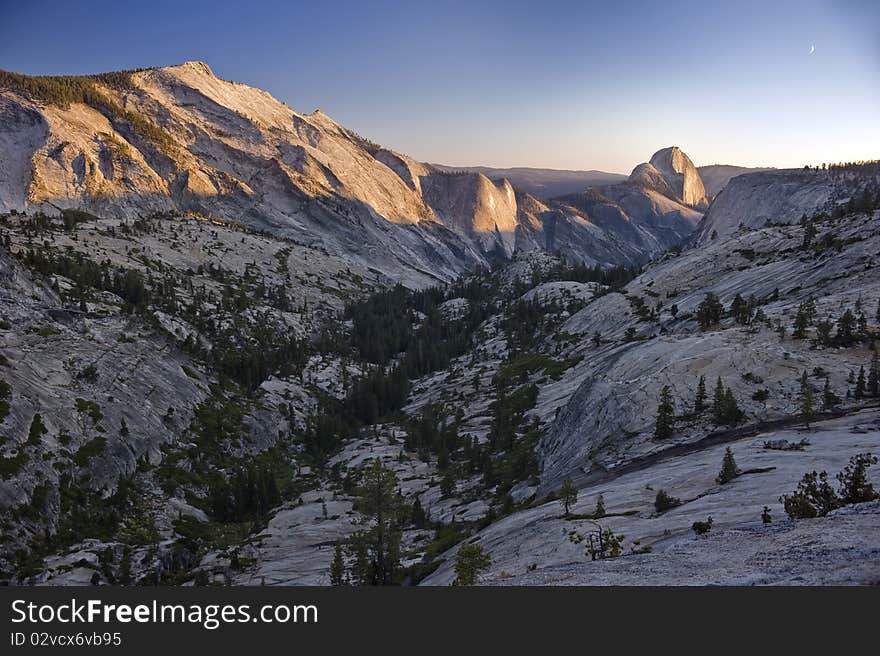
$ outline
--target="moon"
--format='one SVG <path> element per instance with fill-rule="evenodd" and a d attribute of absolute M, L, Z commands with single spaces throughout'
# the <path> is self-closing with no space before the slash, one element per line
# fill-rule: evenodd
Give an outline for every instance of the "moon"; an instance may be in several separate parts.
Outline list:
<path fill-rule="evenodd" d="M 809 53 L 810 54 L 812 55 L 815 51 L 815 46 L 813 45 L 811 45 Z"/>

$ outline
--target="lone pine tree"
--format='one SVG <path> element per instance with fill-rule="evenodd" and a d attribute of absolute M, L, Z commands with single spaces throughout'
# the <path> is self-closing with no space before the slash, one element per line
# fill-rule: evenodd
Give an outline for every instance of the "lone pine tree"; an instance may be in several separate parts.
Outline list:
<path fill-rule="evenodd" d="M 737 477 L 741 473 L 736 463 L 730 447 L 727 447 L 723 458 L 721 470 L 716 478 L 716 482 L 720 484 L 725 484 Z"/>
<path fill-rule="evenodd" d="M 568 517 L 570 513 L 570 509 L 577 501 L 578 493 L 570 478 L 566 478 L 563 482 L 559 494 L 559 499 L 560 503 L 563 507 L 565 516 Z"/>
<path fill-rule="evenodd" d="M 604 496 L 600 493 L 597 499 L 596 506 L 594 513 L 594 518 L 601 518 L 605 516 L 606 512 L 604 500 Z"/>
<path fill-rule="evenodd" d="M 453 583 L 456 586 L 468 586 L 476 584 L 480 574 L 490 567 L 491 563 L 491 558 L 479 544 L 465 544 L 460 547 L 456 557 L 455 569 L 456 577 Z"/>

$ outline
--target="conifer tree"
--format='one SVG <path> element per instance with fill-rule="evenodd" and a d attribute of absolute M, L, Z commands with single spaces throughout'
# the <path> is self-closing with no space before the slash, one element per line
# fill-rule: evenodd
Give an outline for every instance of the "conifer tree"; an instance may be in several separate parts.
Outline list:
<path fill-rule="evenodd" d="M 751 304 L 742 298 L 741 294 L 737 293 L 731 305 L 730 312 L 731 316 L 739 323 L 747 326 L 751 320 L 752 309 Z"/>
<path fill-rule="evenodd" d="M 834 326 L 833 322 L 827 319 L 825 319 L 816 323 L 817 339 L 821 345 L 826 346 L 831 343 L 831 332 Z"/>
<path fill-rule="evenodd" d="M 705 409 L 706 397 L 705 376 L 701 375 L 699 379 L 694 404 L 694 414 L 701 414 Z"/>
<path fill-rule="evenodd" d="M 799 399 L 799 406 L 801 417 L 804 421 L 806 426 L 809 427 L 809 423 L 814 413 L 814 396 L 807 377 L 807 372 L 804 371 L 800 380 Z"/>
<path fill-rule="evenodd" d="M 661 391 L 660 400 L 657 411 L 656 421 L 655 425 L 654 438 L 659 440 L 671 437 L 674 431 L 675 415 L 673 400 L 669 386 L 664 386 Z"/>
<path fill-rule="evenodd" d="M 604 500 L 604 496 L 601 494 L 599 494 L 596 504 L 596 508 L 594 512 L 594 518 L 601 518 L 605 516 L 606 512 Z"/>
<path fill-rule="evenodd" d="M 847 309 L 837 322 L 838 328 L 836 338 L 842 345 L 847 346 L 851 344 L 855 339 L 856 318 L 855 317 L 851 310 Z"/>
<path fill-rule="evenodd" d="M 812 221 L 806 218 L 804 224 L 803 249 L 805 250 L 809 248 L 816 234 L 816 229 Z"/>
<path fill-rule="evenodd" d="M 335 547 L 333 560 L 331 564 L 330 574 L 331 586 L 342 586 L 346 584 L 345 566 L 343 556 L 343 550 L 341 545 L 338 541 Z"/>
<path fill-rule="evenodd" d="M 875 491 L 866 470 L 878 462 L 878 458 L 869 453 L 863 453 L 852 457 L 844 470 L 836 476 L 840 484 L 839 497 L 843 504 L 852 504 L 872 501 L 880 497 Z"/>
<path fill-rule="evenodd" d="M 419 498 L 417 497 L 413 505 L 411 516 L 412 523 L 416 528 L 423 529 L 427 524 L 427 516 L 423 509 Z"/>
<path fill-rule="evenodd" d="M 731 388 L 728 387 L 725 392 L 724 401 L 724 408 L 723 419 L 726 423 L 735 424 L 742 419 L 743 414 L 739 408 Z"/>
<path fill-rule="evenodd" d="M 716 423 L 721 423 L 721 419 L 723 418 L 724 414 L 725 390 L 720 376 L 719 376 L 716 383 L 713 396 L 713 413 Z"/>
<path fill-rule="evenodd" d="M 736 464 L 733 454 L 729 446 L 727 447 L 724 455 L 721 469 L 715 481 L 721 484 L 725 484 L 732 480 L 739 475 L 740 471 Z"/>
<path fill-rule="evenodd" d="M 401 532 L 399 522 L 402 499 L 398 493 L 398 482 L 396 474 L 385 467 L 378 458 L 364 468 L 354 507 L 361 514 L 365 528 L 352 536 L 349 547 L 355 558 L 351 573 L 351 581 L 360 585 L 392 585 L 399 567 Z"/>
<path fill-rule="evenodd" d="M 878 354 L 876 350 L 872 355 L 871 363 L 867 380 L 867 392 L 873 397 L 880 396 L 880 362 L 878 362 Z"/>
<path fill-rule="evenodd" d="M 864 366 L 861 366 L 859 372 L 856 382 L 856 386 L 855 388 L 854 395 L 856 399 L 861 399 L 865 396 L 866 392 L 866 380 Z"/>
<path fill-rule="evenodd" d="M 840 398 L 831 390 L 829 378 L 826 375 L 823 391 L 823 401 L 822 406 L 825 411 L 830 410 L 840 402 Z"/>
<path fill-rule="evenodd" d="M 705 329 L 720 322 L 724 308 L 715 293 L 710 292 L 705 295 L 704 300 L 697 306 L 696 317 L 702 329 Z"/>
<path fill-rule="evenodd" d="M 578 493 L 570 478 L 566 478 L 563 482 L 559 494 L 559 499 L 560 503 L 563 507 L 565 516 L 568 517 L 570 513 L 570 509 L 577 501 Z"/>
<path fill-rule="evenodd" d="M 480 573 L 488 569 L 491 564 L 491 558 L 479 544 L 466 543 L 460 547 L 456 557 L 455 569 L 456 577 L 453 583 L 456 586 L 468 586 L 476 584 L 479 578 Z"/>

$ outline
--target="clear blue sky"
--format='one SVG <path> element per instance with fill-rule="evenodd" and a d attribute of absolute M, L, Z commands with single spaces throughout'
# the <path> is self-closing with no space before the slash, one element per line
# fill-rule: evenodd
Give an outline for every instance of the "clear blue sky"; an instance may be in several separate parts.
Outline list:
<path fill-rule="evenodd" d="M 873 0 L 785 0 L 605 2 L 510 1 L 302 2 L 153 0 L 148 2 L 0 0 L 0 68 L 31 74 L 70 74 L 174 64 L 187 60 L 206 60 L 218 75 L 265 89 L 303 113 L 319 108 L 362 135 L 423 160 L 457 165 L 530 166 L 627 171 L 662 146 L 679 145 L 699 163 L 800 166 L 805 163 L 880 157 L 880 2 Z"/>

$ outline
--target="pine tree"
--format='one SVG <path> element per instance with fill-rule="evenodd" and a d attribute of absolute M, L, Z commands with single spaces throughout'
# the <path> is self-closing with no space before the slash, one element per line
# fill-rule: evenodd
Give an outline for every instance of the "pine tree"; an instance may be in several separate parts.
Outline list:
<path fill-rule="evenodd" d="M 334 558 L 331 564 L 330 575 L 331 586 L 342 586 L 346 584 L 345 566 L 343 556 L 343 550 L 341 545 L 338 541 L 335 547 Z"/>
<path fill-rule="evenodd" d="M 42 436 L 48 432 L 48 431 L 43 422 L 40 414 L 36 413 L 33 417 L 29 430 L 27 444 L 32 445 L 36 445 L 40 443 Z"/>
<path fill-rule="evenodd" d="M 731 424 L 736 424 L 742 419 L 743 415 L 742 411 L 738 407 L 738 405 L 731 389 L 728 387 L 725 391 L 723 408 L 724 408 L 722 420 L 726 423 Z"/>
<path fill-rule="evenodd" d="M 566 478 L 563 482 L 559 494 L 559 499 L 560 503 L 563 507 L 565 516 L 568 517 L 570 513 L 570 509 L 577 501 L 578 493 L 570 478 Z"/>
<path fill-rule="evenodd" d="M 721 484 L 725 484 L 732 480 L 739 475 L 740 471 L 737 466 L 732 452 L 729 446 L 727 448 L 724 455 L 721 469 L 715 481 Z"/>
<path fill-rule="evenodd" d="M 699 379 L 694 402 L 694 414 L 700 415 L 705 409 L 706 397 L 705 376 L 701 375 Z"/>
<path fill-rule="evenodd" d="M 844 470 L 837 475 L 837 479 L 840 483 L 839 494 L 840 499 L 843 504 L 852 504 L 872 501 L 880 497 L 875 491 L 866 470 L 878 462 L 878 458 L 869 453 L 863 453 L 852 457 Z"/>
<path fill-rule="evenodd" d="M 855 388 L 854 395 L 856 399 L 861 399 L 865 396 L 866 392 L 866 382 L 864 366 L 861 366 L 859 372 L 856 382 L 856 386 Z"/>
<path fill-rule="evenodd" d="M 491 564 L 491 558 L 479 544 L 466 543 L 460 547 L 456 557 L 455 569 L 456 577 L 453 583 L 456 586 L 468 586 L 476 584 L 479 578 L 480 573 L 488 569 Z"/>
<path fill-rule="evenodd" d="M 604 496 L 601 494 L 599 494 L 596 504 L 596 508 L 594 512 L 594 518 L 600 518 L 605 517 L 606 512 L 604 500 Z"/>
<path fill-rule="evenodd" d="M 816 234 L 816 229 L 812 221 L 807 219 L 804 224 L 804 230 L 803 243 L 802 245 L 805 250 L 809 248 Z"/>
<path fill-rule="evenodd" d="M 820 345 L 826 346 L 831 343 L 831 332 L 834 325 L 832 321 L 826 319 L 816 323 L 817 339 Z"/>
<path fill-rule="evenodd" d="M 878 362 L 878 354 L 876 350 L 873 354 L 867 380 L 867 391 L 872 397 L 876 397 L 880 396 L 880 362 Z"/>
<path fill-rule="evenodd" d="M 724 309 L 717 296 L 714 293 L 710 292 L 705 295 L 704 300 L 697 306 L 696 317 L 702 329 L 705 329 L 720 322 Z"/>
<path fill-rule="evenodd" d="M 855 317 L 851 310 L 847 309 L 837 322 L 838 328 L 836 338 L 842 345 L 847 346 L 851 344 L 855 339 L 856 318 Z"/>
<path fill-rule="evenodd" d="M 411 516 L 412 523 L 416 528 L 423 529 L 427 524 L 427 516 L 423 509 L 418 496 L 413 505 Z"/>
<path fill-rule="evenodd" d="M 801 417 L 804 421 L 807 427 L 809 427 L 809 423 L 814 413 L 814 396 L 807 377 L 807 372 L 804 371 L 800 380 L 799 399 L 799 406 Z"/>
<path fill-rule="evenodd" d="M 355 556 L 351 579 L 355 583 L 362 585 L 392 585 L 399 567 L 401 532 L 399 522 L 402 500 L 398 492 L 398 480 L 394 472 L 386 468 L 377 457 L 364 468 L 354 507 L 362 515 L 362 522 L 367 528 L 357 532 L 350 538 L 350 550 Z"/>
<path fill-rule="evenodd" d="M 751 320 L 752 309 L 751 304 L 746 301 L 742 298 L 741 294 L 737 293 L 731 305 L 730 312 L 731 316 L 739 323 L 747 326 Z"/>
<path fill-rule="evenodd" d="M 661 391 L 660 400 L 657 411 L 656 421 L 655 425 L 654 438 L 659 440 L 670 438 L 674 431 L 675 417 L 673 400 L 669 386 L 664 386 Z"/>
<path fill-rule="evenodd" d="M 725 390 L 721 379 L 719 375 L 716 384 L 713 396 L 713 413 L 716 423 L 721 423 L 724 416 Z"/>
<path fill-rule="evenodd" d="M 823 391 L 823 402 L 822 406 L 825 411 L 830 410 L 840 402 L 840 398 L 831 390 L 829 378 L 826 375 Z"/>

